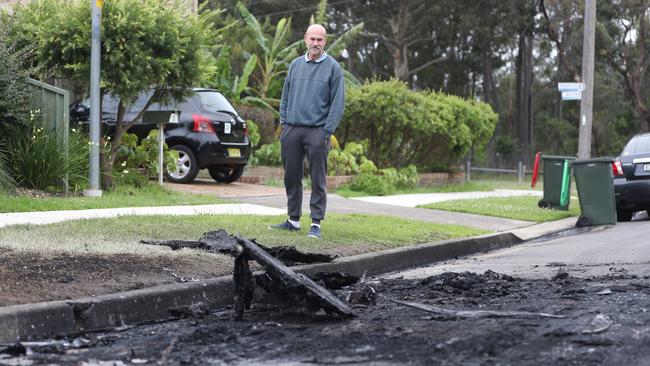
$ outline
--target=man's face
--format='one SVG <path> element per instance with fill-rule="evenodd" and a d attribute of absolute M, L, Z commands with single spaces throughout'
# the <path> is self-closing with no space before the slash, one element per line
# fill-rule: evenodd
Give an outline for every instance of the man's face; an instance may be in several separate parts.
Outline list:
<path fill-rule="evenodd" d="M 304 39 L 309 53 L 309 57 L 314 60 L 322 56 L 326 42 L 326 33 L 317 29 L 311 30 L 310 28 L 305 35 Z"/>

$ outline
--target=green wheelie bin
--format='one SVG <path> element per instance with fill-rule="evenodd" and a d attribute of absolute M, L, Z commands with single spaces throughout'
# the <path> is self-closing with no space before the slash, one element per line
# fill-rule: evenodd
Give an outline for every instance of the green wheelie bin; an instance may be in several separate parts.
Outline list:
<path fill-rule="evenodd" d="M 572 161 L 572 167 L 574 172 L 580 205 L 581 215 L 576 224 L 577 227 L 582 227 L 594 225 L 615 224 L 617 221 L 612 166 L 614 159 L 610 157 L 603 157 L 590 159 Z"/>
<path fill-rule="evenodd" d="M 543 155 L 542 157 L 543 161 L 543 197 L 538 203 L 539 208 L 550 208 L 560 210 L 568 210 L 570 199 L 570 188 L 571 184 L 570 163 L 576 157 Z"/>

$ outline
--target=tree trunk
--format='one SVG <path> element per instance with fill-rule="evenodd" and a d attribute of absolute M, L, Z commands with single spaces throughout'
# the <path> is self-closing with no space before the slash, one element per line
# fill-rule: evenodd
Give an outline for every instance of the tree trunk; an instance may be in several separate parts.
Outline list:
<path fill-rule="evenodd" d="M 405 1 L 399 3 L 400 5 L 397 14 L 388 20 L 392 31 L 392 40 L 393 44 L 392 51 L 393 68 L 395 77 L 400 80 L 408 82 L 409 72 L 407 48 L 408 27 L 410 20 L 409 3 Z"/>
<path fill-rule="evenodd" d="M 521 29 L 519 36 L 519 46 L 516 67 L 517 88 L 516 93 L 517 106 L 516 111 L 516 122 L 518 126 L 518 133 L 521 156 L 521 160 L 525 165 L 530 166 L 532 152 L 533 130 L 532 105 L 533 58 L 533 34 L 530 28 Z"/>

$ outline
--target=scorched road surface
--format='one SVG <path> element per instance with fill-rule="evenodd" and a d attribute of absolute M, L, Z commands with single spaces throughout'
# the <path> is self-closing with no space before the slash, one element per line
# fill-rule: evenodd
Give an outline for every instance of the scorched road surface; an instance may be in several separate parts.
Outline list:
<path fill-rule="evenodd" d="M 520 279 L 489 271 L 481 274 L 466 272 L 441 274 L 421 279 L 368 278 L 364 283 L 336 291 L 341 298 L 351 302 L 358 317 L 346 320 L 311 314 L 258 299 L 242 321 L 232 320 L 232 309 L 206 310 L 199 307 L 179 311 L 180 320 L 103 333 L 86 334 L 79 337 L 42 343 L 26 343 L 0 347 L 0 364 L 67 365 L 129 365 L 136 364 L 193 365 L 460 365 L 650 365 L 650 279 L 627 274 L 623 271 L 592 278 L 576 278 L 561 270 L 550 279 Z M 402 300 L 457 311 L 474 311 L 467 313 L 430 313 L 393 303 L 390 299 Z M 480 317 L 478 310 L 498 311 L 506 317 Z M 515 311 L 530 312 L 529 316 L 521 317 L 506 313 Z M 562 318 L 544 317 L 541 313 L 564 316 Z"/>

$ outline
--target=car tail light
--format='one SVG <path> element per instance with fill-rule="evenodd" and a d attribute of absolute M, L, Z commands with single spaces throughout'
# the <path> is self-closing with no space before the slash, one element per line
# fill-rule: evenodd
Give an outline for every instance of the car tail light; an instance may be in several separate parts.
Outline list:
<path fill-rule="evenodd" d="M 613 175 L 616 177 L 624 176 L 624 173 L 621 164 L 619 160 L 616 160 L 612 163 Z"/>
<path fill-rule="evenodd" d="M 244 132 L 244 136 L 249 136 L 249 132 L 247 126 L 247 125 L 245 122 L 243 125 Z"/>
<path fill-rule="evenodd" d="M 202 115 L 193 114 L 192 116 L 194 124 L 193 127 L 192 131 L 196 132 L 200 132 L 215 133 L 215 130 L 213 125 L 211 121 L 206 117 Z"/>

